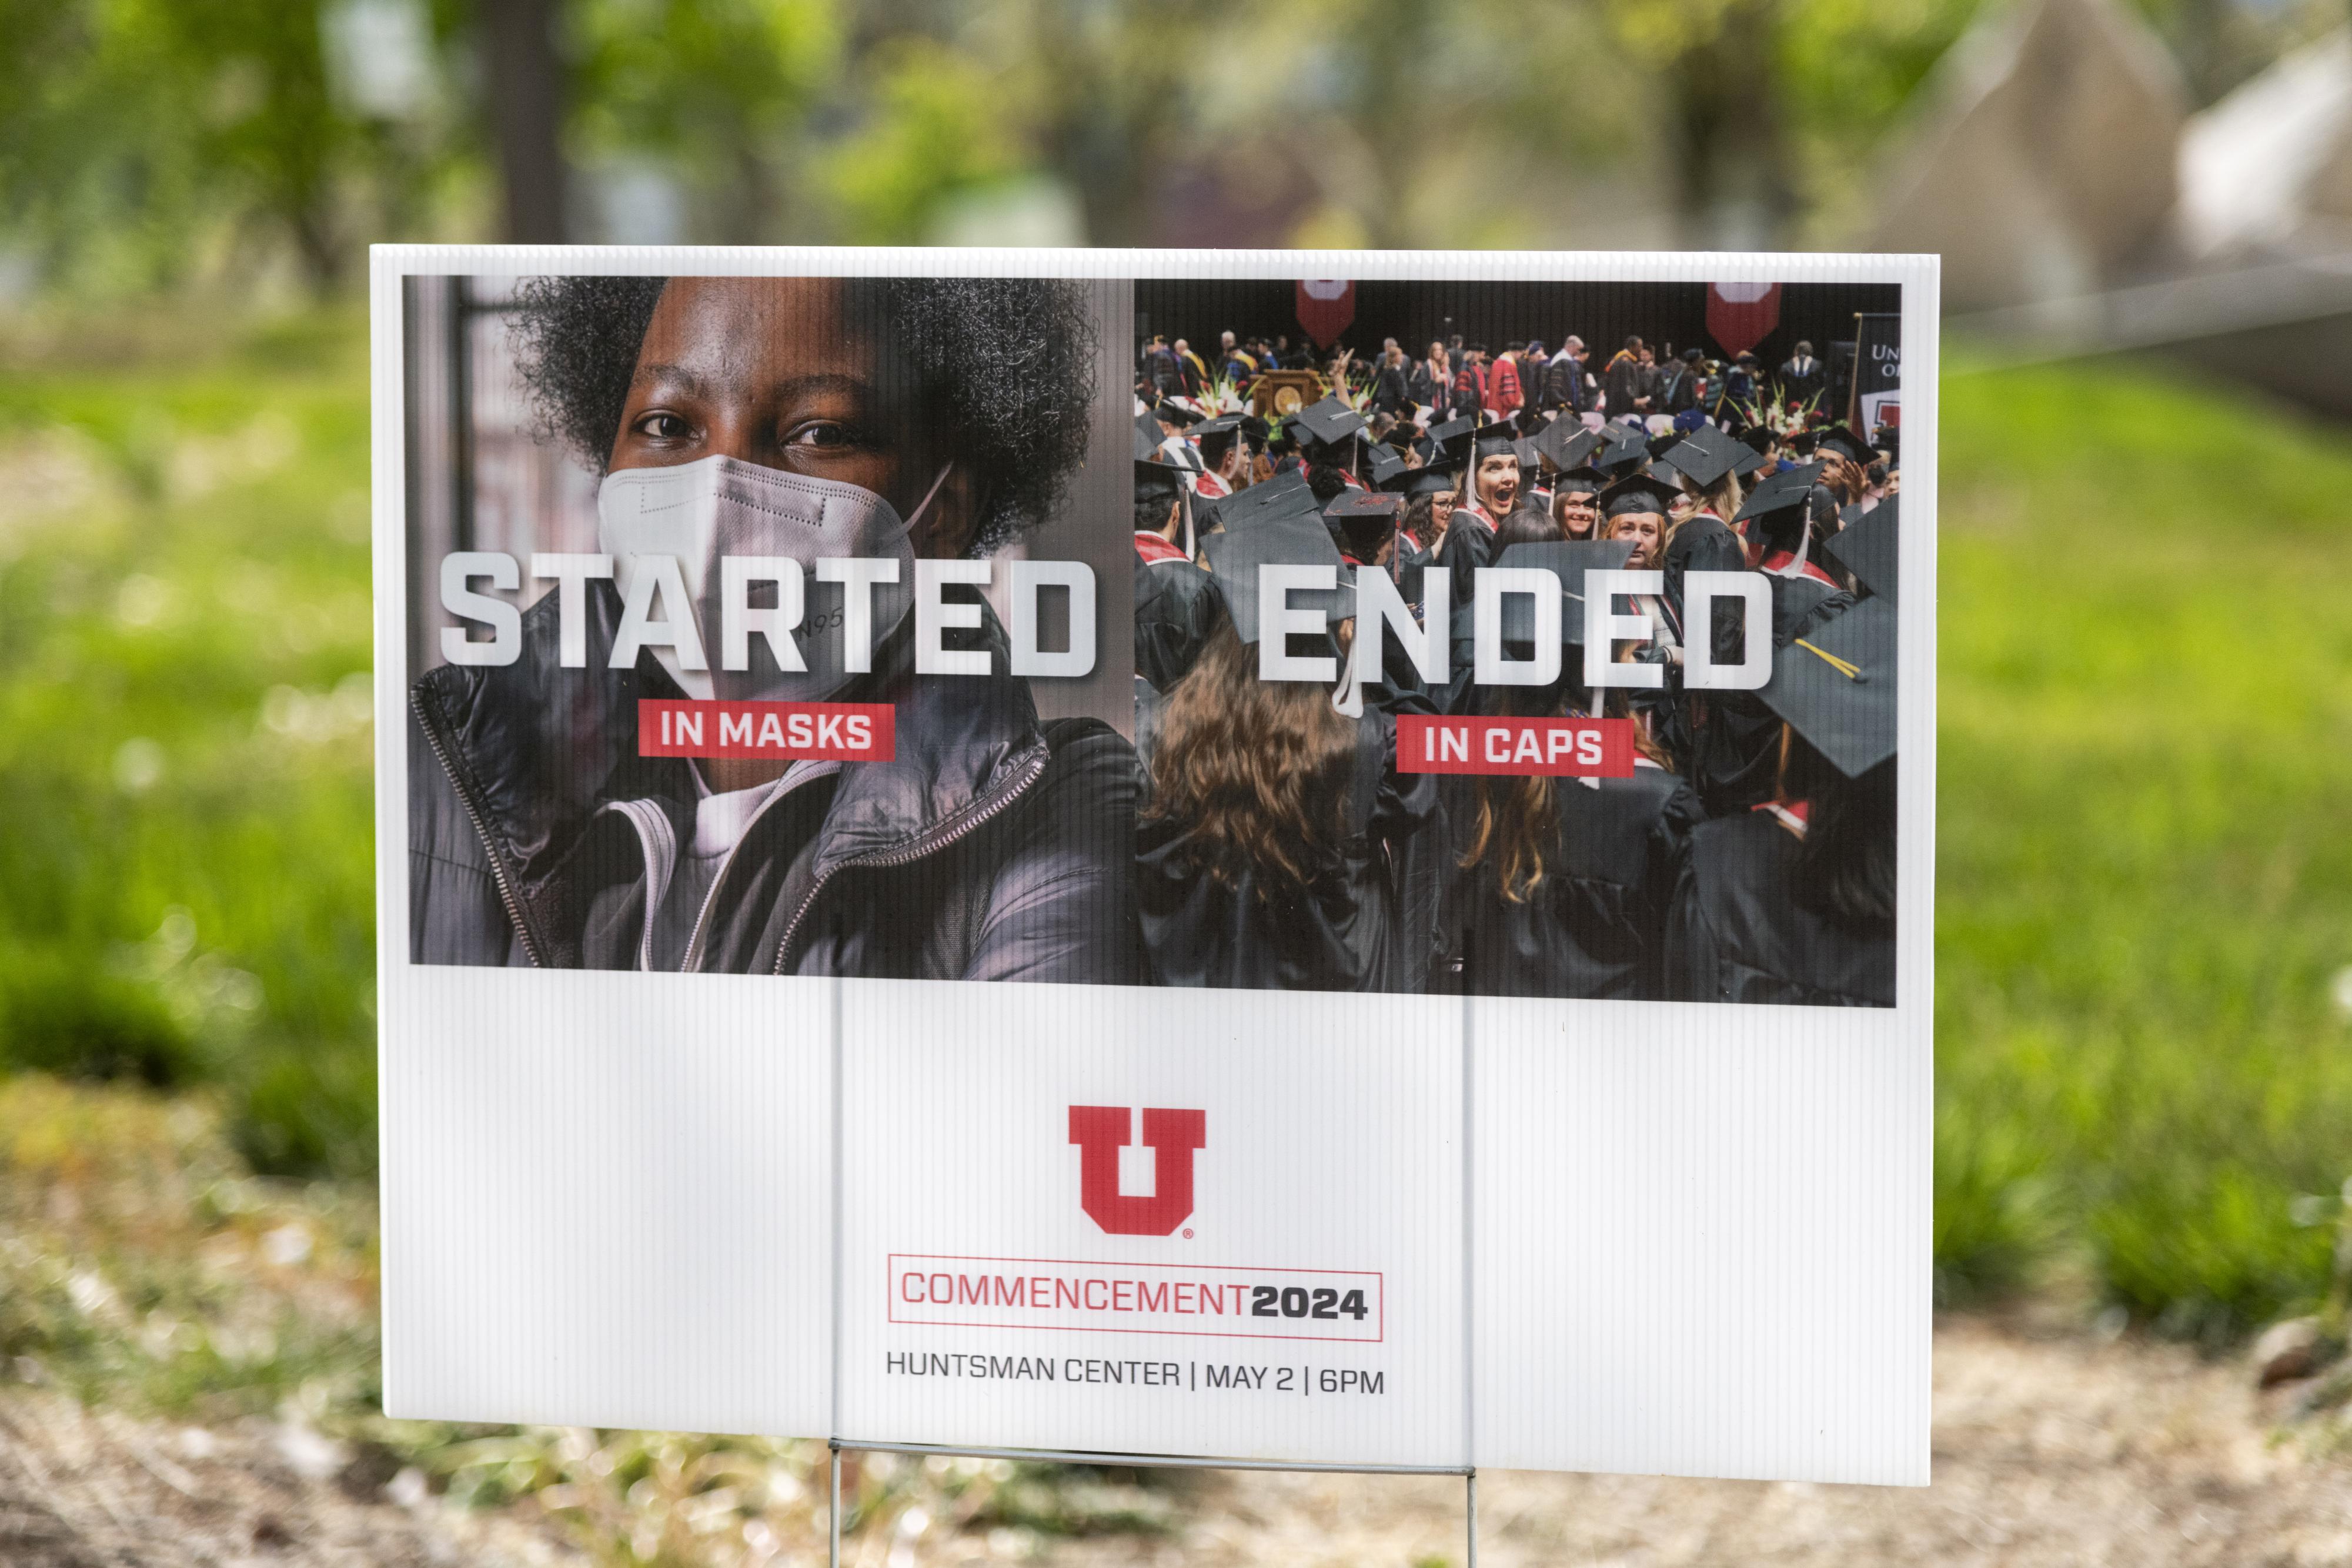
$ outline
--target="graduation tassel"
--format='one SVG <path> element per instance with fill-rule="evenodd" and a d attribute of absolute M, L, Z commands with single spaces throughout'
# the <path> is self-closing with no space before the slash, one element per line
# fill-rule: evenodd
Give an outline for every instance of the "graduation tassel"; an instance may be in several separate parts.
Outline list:
<path fill-rule="evenodd" d="M 1860 666 L 1820 648 L 1804 638 L 1794 639 L 1794 645 L 1802 648 L 1817 656 L 1848 679 L 1859 682 L 1864 678 Z"/>

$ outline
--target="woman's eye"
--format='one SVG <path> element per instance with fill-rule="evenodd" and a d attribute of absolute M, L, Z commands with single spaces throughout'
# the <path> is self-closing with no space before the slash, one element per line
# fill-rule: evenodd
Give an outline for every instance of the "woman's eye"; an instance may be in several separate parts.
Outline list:
<path fill-rule="evenodd" d="M 667 412 L 654 412 L 642 416 L 637 424 L 638 434 L 654 439 L 670 441 L 687 439 L 691 434 L 691 425 L 681 416 Z"/>
<path fill-rule="evenodd" d="M 854 436 L 846 426 L 834 422 L 814 421 L 795 427 L 787 437 L 787 445 L 829 449 L 854 445 Z"/>

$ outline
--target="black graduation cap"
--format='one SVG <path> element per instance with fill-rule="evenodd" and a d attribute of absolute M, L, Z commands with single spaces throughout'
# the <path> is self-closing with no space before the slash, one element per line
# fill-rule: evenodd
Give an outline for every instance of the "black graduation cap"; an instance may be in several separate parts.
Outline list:
<path fill-rule="evenodd" d="M 1837 452 L 1858 465 L 1866 465 L 1877 459 L 1866 442 L 1843 423 L 1836 423 L 1819 433 L 1818 441 L 1820 446 Z"/>
<path fill-rule="evenodd" d="M 1874 597 L 1861 601 L 1779 652 L 1771 678 L 1758 695 L 1847 778 L 1857 778 L 1897 751 L 1897 609 L 1891 600 Z"/>
<path fill-rule="evenodd" d="M 1367 428 L 1362 417 L 1334 394 L 1327 396 L 1316 403 L 1301 409 L 1292 417 L 1291 427 L 1294 434 L 1302 444 L 1310 441 L 1325 444 L 1336 444 L 1353 439 Z"/>
<path fill-rule="evenodd" d="M 1153 416 L 1147 412 L 1135 415 L 1134 427 L 1139 442 L 1139 461 L 1142 456 L 1141 446 L 1146 445 L 1156 452 L 1167 437 Z"/>
<path fill-rule="evenodd" d="M 1555 476 L 1553 488 L 1555 496 L 1565 494 L 1583 494 L 1595 497 L 1611 484 L 1610 476 L 1589 465 L 1580 465 L 1562 472 Z"/>
<path fill-rule="evenodd" d="M 1327 521 L 1349 521 L 1395 517 L 1402 512 L 1402 503 L 1400 497 L 1390 493 L 1349 486 L 1323 507 L 1322 513 Z"/>
<path fill-rule="evenodd" d="M 1605 518 L 1622 512 L 1649 511 L 1664 516 L 1680 493 L 1677 486 L 1652 474 L 1637 472 L 1622 476 L 1599 494 L 1597 501 L 1601 516 Z M 1636 504 L 1643 500 L 1652 501 L 1653 505 Z"/>
<path fill-rule="evenodd" d="M 1564 471 L 1576 468 L 1604 443 L 1600 433 L 1583 427 L 1579 421 L 1564 417 L 1549 423 L 1533 438 L 1536 448 L 1556 469 Z"/>
<path fill-rule="evenodd" d="M 1353 580 L 1322 521 L 1310 515 L 1287 517 L 1241 530 L 1212 535 L 1202 542 L 1202 550 L 1240 639 L 1244 644 L 1258 642 L 1261 632 L 1258 568 L 1265 565 L 1332 566 L 1341 585 L 1333 591 L 1292 591 L 1286 600 L 1293 610 L 1321 609 L 1333 623 L 1354 614 Z"/>
<path fill-rule="evenodd" d="M 1560 581 L 1563 599 L 1559 625 L 1563 643 L 1576 647 L 1583 644 L 1586 610 L 1585 574 L 1590 571 L 1621 570 L 1635 549 L 1630 541 L 1549 540 L 1508 547 L 1496 564 L 1506 569 L 1533 568 L 1550 570 Z M 1507 594 L 1501 601 L 1501 640 L 1506 643 L 1530 643 L 1534 636 L 1535 604 L 1523 594 Z"/>
<path fill-rule="evenodd" d="M 1756 455 L 1741 444 L 1711 425 L 1702 425 L 1665 453 L 1664 460 L 1702 487 L 1712 486 L 1735 470 L 1739 460 Z"/>
<path fill-rule="evenodd" d="M 1170 465 L 1152 458 L 1139 456 L 1134 464 L 1134 497 L 1137 501 L 1158 500 L 1164 502 L 1174 499 L 1182 486 L 1178 471 Z"/>
<path fill-rule="evenodd" d="M 1279 474 L 1263 483 L 1251 486 L 1216 502 L 1215 521 L 1228 530 L 1250 529 L 1272 521 L 1316 514 L 1320 507 L 1303 473 L 1295 469 Z"/>
<path fill-rule="evenodd" d="M 1271 428 L 1266 421 L 1255 413 L 1244 413 L 1237 416 L 1244 434 L 1253 447 L 1263 449 L 1269 438 Z"/>
<path fill-rule="evenodd" d="M 1513 443 L 1513 450 L 1523 471 L 1532 472 L 1539 469 L 1541 465 L 1540 455 L 1535 441 L 1530 438 L 1519 438 Z"/>
<path fill-rule="evenodd" d="M 1381 482 L 1381 488 L 1405 497 L 1450 492 L 1458 488 L 1458 476 L 1449 469 L 1424 466 L 1402 470 Z"/>
<path fill-rule="evenodd" d="M 1435 425 L 1428 432 L 1433 449 L 1443 461 L 1458 462 L 1466 456 L 1468 443 L 1475 429 L 1475 420 L 1467 417 L 1459 417 Z"/>
<path fill-rule="evenodd" d="M 1680 433 L 1669 430 L 1648 437 L 1644 444 L 1649 456 L 1654 459 L 1663 457 L 1685 439 Z"/>
<path fill-rule="evenodd" d="M 1612 427 L 1608 445 L 1592 459 L 1594 466 L 1608 474 L 1618 476 L 1637 470 L 1645 463 L 1648 455 L 1646 443 L 1640 432 L 1621 424 Z"/>
<path fill-rule="evenodd" d="M 1189 434 L 1196 440 L 1223 435 L 1240 431 L 1244 423 L 1239 414 L 1224 414 L 1204 421 L 1190 431 Z"/>
<path fill-rule="evenodd" d="M 1202 421 L 1202 415 L 1171 400 L 1161 399 L 1151 412 L 1157 419 L 1188 427 Z"/>
<path fill-rule="evenodd" d="M 1840 532 L 1822 542 L 1820 549 L 1860 582 L 1872 595 L 1895 603 L 1898 600 L 1899 559 L 1899 496 L 1883 500 L 1877 507 L 1847 523 Z"/>
<path fill-rule="evenodd" d="M 1793 455 L 1802 458 L 1811 457 L 1819 444 L 1819 436 L 1810 429 L 1792 433 L 1783 440 L 1782 444 Z"/>
<path fill-rule="evenodd" d="M 1375 486 L 1382 485 L 1406 470 L 1404 459 L 1385 444 L 1373 444 L 1365 447 L 1364 457 L 1365 477 Z"/>
<path fill-rule="evenodd" d="M 1327 526 L 1337 528 L 1349 543 L 1349 552 L 1361 561 L 1376 554 L 1381 543 L 1393 533 L 1403 508 L 1403 500 L 1392 494 L 1350 486 L 1323 507 L 1322 515 Z"/>
<path fill-rule="evenodd" d="M 1736 522 L 1778 511 L 1803 503 L 1818 481 L 1822 471 L 1821 465 L 1815 464 L 1782 469 L 1760 482 L 1747 497 L 1732 520 Z"/>
<path fill-rule="evenodd" d="M 1752 451 L 1759 462 L 1768 455 L 1774 442 L 1774 433 L 1768 425 L 1757 424 L 1748 426 L 1734 437 Z"/>
<path fill-rule="evenodd" d="M 1517 437 L 1513 427 L 1508 422 L 1498 422 L 1476 429 L 1475 444 L 1476 455 L 1480 460 L 1507 452 L 1515 456 Z"/>

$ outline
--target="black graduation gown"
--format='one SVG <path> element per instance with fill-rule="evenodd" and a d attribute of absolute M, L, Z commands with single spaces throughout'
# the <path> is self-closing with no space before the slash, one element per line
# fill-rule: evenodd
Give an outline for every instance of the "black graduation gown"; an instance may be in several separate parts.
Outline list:
<path fill-rule="evenodd" d="M 1494 564 L 1496 528 L 1457 509 L 1440 546 L 1440 564 L 1451 580 L 1451 611 L 1471 602 L 1475 592 L 1475 570 Z"/>
<path fill-rule="evenodd" d="M 1702 824 L 1694 831 L 1666 925 L 1664 961 L 1667 994 L 1671 999 L 1818 1006 L 1894 1006 L 1895 956 L 1892 927 L 1873 931 L 1852 930 L 1799 904 L 1794 895 L 1801 842 L 1769 811 L 1748 810 Z"/>
<path fill-rule="evenodd" d="M 1211 574 L 1187 559 L 1148 561 L 1136 558 L 1133 609 L 1135 672 L 1161 692 L 1167 692 L 1190 670 L 1212 630 L 1218 607 Z"/>
<path fill-rule="evenodd" d="M 1689 627 L 1685 612 L 1685 580 L 1690 571 L 1734 571 L 1746 570 L 1745 548 L 1735 532 L 1714 516 L 1703 513 L 1687 517 L 1676 528 L 1660 562 L 1665 584 L 1663 599 L 1675 640 L 1686 648 L 1698 635 L 1711 634 L 1714 656 L 1721 662 L 1738 662 L 1743 651 L 1743 634 L 1738 607 L 1717 601 L 1711 629 L 1696 632 Z M 1664 686 L 1635 689 L 1631 695 L 1634 710 L 1649 719 L 1652 736 L 1685 769 L 1690 768 L 1706 708 L 1705 695 L 1685 690 L 1679 667 L 1669 667 Z"/>
<path fill-rule="evenodd" d="M 1428 599 L 1428 586 L 1424 574 L 1443 571 L 1433 557 L 1401 528 L 1396 535 L 1395 548 L 1396 553 L 1395 578 L 1402 594 L 1417 618 L 1424 614 Z"/>
<path fill-rule="evenodd" d="M 1459 868 L 1476 825 L 1475 779 L 1448 776 L 1441 790 L 1453 852 L 1442 935 L 1466 991 L 1477 995 L 1654 999 L 1664 996 L 1664 931 L 1691 831 L 1704 820 L 1698 798 L 1680 778 L 1661 768 L 1641 765 L 1629 779 L 1554 780 L 1559 843 L 1546 861 L 1546 876 L 1521 904 L 1502 898 L 1491 863 Z"/>
<path fill-rule="evenodd" d="M 1432 869 L 1444 846 L 1434 776 L 1400 774 L 1395 768 L 1395 722 L 1391 713 L 1370 706 L 1358 724 L 1358 746 L 1347 781 L 1347 840 L 1304 893 L 1261 897 L 1262 883 L 1251 873 L 1229 886 L 1189 862 L 1191 830 L 1180 821 L 1146 817 L 1136 826 L 1137 888 L 1143 933 L 1157 984 L 1240 988 L 1420 992 L 1425 986 L 1435 938 L 1437 883 Z"/>
<path fill-rule="evenodd" d="M 1685 771 L 1711 816 L 1742 812 L 1771 798 L 1778 783 L 1780 719 L 1755 691 L 1717 691 L 1692 695 L 1687 713 L 1688 751 L 1683 754 Z M 1775 652 L 1851 605 L 1853 597 L 1807 577 L 1771 577 Z M 1738 648 L 1718 651 L 1737 658 Z"/>

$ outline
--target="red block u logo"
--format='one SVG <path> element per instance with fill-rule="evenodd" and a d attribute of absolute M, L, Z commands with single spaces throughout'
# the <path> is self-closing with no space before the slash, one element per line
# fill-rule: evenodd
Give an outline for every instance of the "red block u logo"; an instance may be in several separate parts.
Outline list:
<path fill-rule="evenodd" d="M 1162 1236 L 1171 1234 L 1193 1208 L 1193 1152 L 1205 1145 L 1205 1113 L 1202 1110 L 1146 1108 L 1142 1112 L 1142 1144 L 1154 1151 L 1154 1187 L 1150 1197 L 1132 1197 L 1120 1194 L 1118 1150 L 1130 1144 L 1132 1113 L 1128 1107 L 1070 1106 L 1068 1140 L 1081 1148 L 1081 1201 L 1084 1211 L 1108 1234 Z"/>

